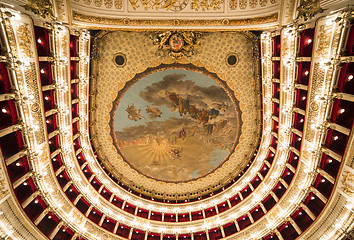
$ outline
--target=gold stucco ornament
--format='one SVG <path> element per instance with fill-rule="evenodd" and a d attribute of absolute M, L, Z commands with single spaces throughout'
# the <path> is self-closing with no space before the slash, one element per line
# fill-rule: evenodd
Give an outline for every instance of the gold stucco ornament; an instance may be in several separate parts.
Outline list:
<path fill-rule="evenodd" d="M 150 37 L 153 41 L 154 45 L 156 45 L 158 50 L 164 55 L 167 55 L 173 58 L 177 59 L 186 56 L 188 57 L 193 55 L 199 44 L 199 39 L 201 35 L 200 33 L 190 32 L 179 32 L 167 31 L 165 32 L 156 32 L 151 34 Z"/>
<path fill-rule="evenodd" d="M 298 13 L 298 15 L 297 19 L 304 19 L 304 21 L 307 21 L 316 15 L 316 14 L 321 13 L 325 10 L 320 7 L 320 1 L 318 0 L 301 0 L 300 3 L 300 4 L 297 9 Z"/>
<path fill-rule="evenodd" d="M 33 13 L 42 17 L 45 18 L 47 17 L 54 18 L 53 10 L 53 6 L 50 0 L 29 0 L 27 4 L 23 6 L 26 10 L 33 12 Z"/>

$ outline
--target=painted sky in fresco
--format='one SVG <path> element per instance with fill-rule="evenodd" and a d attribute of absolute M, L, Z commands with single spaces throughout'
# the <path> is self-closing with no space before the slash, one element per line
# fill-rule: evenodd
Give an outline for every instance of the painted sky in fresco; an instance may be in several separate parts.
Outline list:
<path fill-rule="evenodd" d="M 223 88 L 212 79 L 198 72 L 180 69 L 170 69 L 153 73 L 141 79 L 129 88 L 120 101 L 116 111 L 114 127 L 118 147 L 122 153 L 123 157 L 138 171 L 150 177 L 166 181 L 187 181 L 205 175 L 220 165 L 233 149 L 237 133 L 236 126 L 238 122 L 234 104 Z"/>
<path fill-rule="evenodd" d="M 142 115 L 146 117 L 138 121 L 132 121 L 128 119 L 128 113 L 124 110 L 133 103 L 138 109 L 144 109 L 148 106 L 151 106 L 151 103 L 147 102 L 140 96 L 140 92 L 147 87 L 153 84 L 162 81 L 164 76 L 169 75 L 178 74 L 182 74 L 186 75 L 179 80 L 188 80 L 192 79 L 198 85 L 204 87 L 208 87 L 213 86 L 220 87 L 215 81 L 204 75 L 200 73 L 186 70 L 178 69 L 167 69 L 169 70 L 160 71 L 147 76 L 143 79 L 134 84 L 120 101 L 117 110 L 117 114 L 115 120 L 115 131 L 122 131 L 123 128 L 130 126 L 137 126 L 150 121 L 154 121 L 152 119 L 148 118 L 148 114 L 143 112 Z M 167 106 L 161 106 L 160 109 L 166 114 L 162 114 L 160 118 L 154 119 L 157 121 L 164 121 L 172 117 L 180 117 L 178 112 L 169 112 Z M 118 116 L 120 113 L 127 116 Z"/>

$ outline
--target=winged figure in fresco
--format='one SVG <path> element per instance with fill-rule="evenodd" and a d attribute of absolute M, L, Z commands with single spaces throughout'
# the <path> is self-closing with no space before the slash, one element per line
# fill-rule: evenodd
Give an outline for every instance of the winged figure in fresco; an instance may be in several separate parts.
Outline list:
<path fill-rule="evenodd" d="M 149 113 L 149 117 L 152 119 L 154 119 L 158 117 L 161 117 L 162 111 L 160 109 L 148 106 L 146 109 L 146 112 Z"/>
<path fill-rule="evenodd" d="M 128 112 L 128 117 L 130 120 L 134 120 L 135 121 L 139 120 L 143 118 L 145 119 L 145 117 L 140 114 L 141 110 L 142 109 L 137 109 L 133 103 L 132 105 L 128 106 L 129 107 L 125 110 Z"/>

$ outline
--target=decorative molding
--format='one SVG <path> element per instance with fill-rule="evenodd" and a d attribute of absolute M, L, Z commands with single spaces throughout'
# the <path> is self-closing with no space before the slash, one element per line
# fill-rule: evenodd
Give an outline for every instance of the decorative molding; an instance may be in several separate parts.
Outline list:
<path fill-rule="evenodd" d="M 73 12 L 73 20 L 83 22 L 97 24 L 119 25 L 130 26 L 242 26 L 256 24 L 262 24 L 276 22 L 278 19 L 278 13 L 274 13 L 269 15 L 259 17 L 238 19 L 209 20 L 198 20 L 176 19 L 164 19 L 154 20 L 140 19 L 118 18 L 108 18 L 88 15 L 74 11 Z"/>
<path fill-rule="evenodd" d="M 5 195 L 6 196 L 10 193 L 8 187 L 8 185 L 5 178 L 5 174 L 2 172 L 3 170 L 0 164 L 0 171 L 1 169 L 2 174 L 0 176 L 0 202 L 3 202 L 1 201 L 6 199 Z"/>
<path fill-rule="evenodd" d="M 175 32 L 167 31 L 165 32 L 156 32 L 151 34 L 150 37 L 153 41 L 154 45 L 158 46 L 158 51 L 163 52 L 163 55 L 167 55 L 173 58 L 181 58 L 185 56 L 189 57 L 194 54 L 195 51 L 200 43 L 199 38 L 201 37 L 201 33 L 191 32 Z"/>
<path fill-rule="evenodd" d="M 307 21 L 316 15 L 316 14 L 321 13 L 325 10 L 320 7 L 320 0 L 300 0 L 300 4 L 297 9 L 298 13 L 297 19 L 304 19 L 304 21 Z"/>
<path fill-rule="evenodd" d="M 131 0 L 127 1 L 129 2 L 133 10 L 136 11 L 141 5 L 145 11 L 152 10 L 156 10 L 163 9 L 167 11 L 179 12 L 186 8 L 189 4 L 189 8 L 190 8 L 197 12 L 199 11 L 206 12 L 204 11 L 214 10 L 214 11 L 222 8 L 223 3 L 224 5 L 224 0 L 184 0 L 180 1 L 174 0 L 159 1 L 153 0 Z"/>
<path fill-rule="evenodd" d="M 352 198 L 354 197 L 354 173 L 353 173 L 349 171 L 344 171 L 343 176 L 341 181 L 342 183 L 341 190 L 347 195 Z"/>
<path fill-rule="evenodd" d="M 331 36 L 332 35 L 328 34 L 332 26 L 322 25 L 321 25 L 319 29 L 318 42 L 317 48 L 316 51 L 317 54 L 325 58 L 329 52 L 329 49 L 331 40 Z"/>
<path fill-rule="evenodd" d="M 244 71 L 249 71 L 244 67 L 245 61 L 245 54 L 239 50 L 243 48 L 243 42 L 232 42 L 242 37 L 245 42 L 254 42 L 253 34 L 249 33 L 223 33 L 231 35 L 233 40 L 230 42 L 224 42 L 225 37 L 218 33 L 214 35 L 207 33 L 200 39 L 201 45 L 196 53 L 190 57 L 179 58 L 173 59 L 166 54 L 161 56 L 156 56 L 157 45 L 153 46 L 153 41 L 147 41 L 147 34 L 134 33 L 130 33 L 132 37 L 122 33 L 110 33 L 116 35 L 113 38 L 108 35 L 100 40 L 104 42 L 123 42 L 127 39 L 134 39 L 131 46 L 145 46 L 148 51 L 142 53 L 139 62 L 131 58 L 134 51 L 132 47 L 123 47 L 114 50 L 126 54 L 128 61 L 124 68 L 114 68 L 114 71 L 120 71 L 112 75 L 116 76 L 120 76 L 121 80 L 115 79 L 118 90 L 125 85 L 124 79 L 130 79 L 135 76 L 135 72 L 144 71 L 147 66 L 143 63 L 152 59 L 173 63 L 177 62 L 182 64 L 186 64 L 190 63 L 198 67 L 207 67 L 206 69 L 214 73 L 220 68 L 224 69 L 226 74 L 220 76 L 223 81 L 231 81 L 227 84 L 236 88 L 237 74 L 230 74 L 240 68 L 245 68 Z M 235 165 L 236 170 L 231 172 L 235 174 L 221 176 L 217 177 L 219 182 L 210 185 L 208 181 L 199 179 L 189 183 L 190 187 L 183 189 L 180 196 L 174 194 L 179 191 L 174 189 L 181 187 L 177 184 L 157 182 L 147 178 L 143 178 L 133 184 L 129 179 L 136 177 L 142 178 L 136 173 L 129 170 L 124 171 L 124 175 L 119 175 L 119 171 L 127 166 L 120 166 L 118 171 L 116 166 L 110 165 L 108 159 L 118 159 L 115 157 L 116 151 L 106 150 L 110 145 L 110 139 L 106 139 L 106 135 L 102 138 L 99 132 L 91 129 L 91 131 L 98 132 L 93 142 L 94 146 L 101 146 L 98 155 L 109 171 L 116 173 L 115 178 L 130 188 L 147 196 L 152 196 L 157 199 L 184 200 L 187 198 L 183 194 L 189 194 L 188 198 L 192 199 L 196 198 L 202 194 L 205 195 L 214 191 L 235 177 L 238 169 L 244 167 Z M 240 61 L 236 68 L 231 68 L 225 63 L 225 58 L 230 52 L 234 52 L 238 54 Z M 213 37 L 222 43 L 214 46 L 214 50 L 204 47 L 202 43 L 208 43 Z M 209 66 L 212 59 L 207 56 L 213 56 L 213 61 L 217 58 L 220 65 L 215 70 L 215 66 Z M 112 48 L 107 43 L 104 48 L 100 48 L 100 51 L 112 53 Z M 94 123 L 93 129 L 102 129 L 102 121 Z M 92 119 L 96 118 L 95 114 L 101 111 L 102 107 L 98 107 L 91 115 Z M 208 191 L 198 192 L 201 188 L 200 184 L 206 184 Z M 104 98 L 111 96 L 111 89 L 107 92 L 103 89 L 106 93 Z M 96 68 L 90 68 L 93 74 L 98 73 Z M 96 99 L 91 101 L 98 101 L 97 98 L 103 98 L 97 93 Z M 221 51 L 221 46 L 230 50 Z M 152 67 L 159 63 L 152 62 L 147 64 L 153 64 Z M 247 56 L 252 57 L 252 49 Z M 156 194 L 151 193 L 154 188 Z M 209 51 L 213 51 L 213 54 L 208 54 Z M 132 66 L 134 66 L 133 73 L 131 71 Z M 112 100 L 105 99 L 104 102 Z M 145 56 L 149 56 L 146 60 L 145 61 Z M 151 187 L 150 181 L 154 185 Z M 90 84 L 95 85 L 94 81 Z M 163 196 L 161 193 L 167 193 Z M 103 62 L 100 64 L 108 64 Z M 248 156 L 245 152 L 244 156 Z M 252 66 L 257 66 L 257 63 Z M 171 35 L 175 32 L 172 31 Z"/>
<path fill-rule="evenodd" d="M 122 9 L 123 5 L 123 4 L 122 0 L 115 0 L 114 3 L 116 9 Z"/>
<path fill-rule="evenodd" d="M 17 33 L 18 41 L 19 46 L 23 55 L 27 57 L 31 57 L 33 54 L 33 52 L 31 46 L 32 36 L 31 36 L 28 28 L 29 24 L 24 23 L 18 27 L 16 33 Z"/>
<path fill-rule="evenodd" d="M 84 222 L 80 221 L 83 219 L 86 220 L 78 210 L 74 213 L 72 204 L 65 196 L 59 188 L 58 184 L 55 177 L 52 173 L 51 167 L 48 164 L 46 170 L 49 174 L 46 176 L 37 175 L 40 176 L 33 179 L 41 186 L 42 190 L 48 191 L 48 193 L 43 191 L 44 195 L 44 199 L 48 200 L 52 199 L 51 206 L 58 207 L 52 209 L 57 215 L 63 219 L 62 221 L 68 223 L 69 227 L 73 228 L 80 233 L 85 233 L 85 237 L 92 239 L 96 238 L 111 239 L 119 239 L 119 236 L 113 236 L 113 234 L 109 233 L 105 230 L 94 225 L 90 221 Z M 269 215 L 262 218 L 255 224 L 243 231 L 240 231 L 234 235 L 229 238 L 247 239 L 259 237 L 261 236 L 261 230 L 263 233 L 267 233 L 271 231 L 269 227 L 264 224 L 265 220 L 276 220 L 277 215 L 274 215 L 274 211 L 278 211 L 279 220 L 284 221 L 283 216 L 290 214 L 291 211 L 283 206 L 289 203 L 288 198 L 291 196 L 298 196 L 292 192 L 286 194 L 280 201 L 279 206 L 277 206 L 273 209 L 273 213 L 270 211 Z M 113 212 L 107 205 L 107 207 L 103 204 L 101 206 L 101 199 L 103 203 L 105 203 L 103 197 L 98 195 L 98 193 L 92 194 L 95 199 L 99 199 L 98 203 L 92 201 L 93 203 L 98 205 L 98 210 L 103 211 L 107 214 L 108 217 L 114 217 L 119 214 L 123 217 L 117 220 L 125 224 L 130 224 L 134 227 L 145 229 L 147 228 L 146 222 L 150 223 L 150 220 L 145 220 L 139 221 L 139 216 L 132 219 L 130 215 L 124 213 L 123 211 L 116 208 L 112 208 Z M 190 229 L 196 229 L 201 230 L 204 226 L 198 225 L 201 221 L 197 222 L 191 223 L 190 222 L 186 223 L 173 223 L 174 225 L 167 223 L 159 223 L 155 225 L 155 229 L 151 227 L 150 228 L 162 233 L 187 232 L 193 231 Z M 88 91 L 88 75 L 83 73 L 88 73 L 88 58 L 88 54 L 81 55 L 82 51 L 83 52 L 89 53 L 89 40 L 84 40 L 88 43 L 83 45 L 80 41 L 80 58 L 81 56 L 80 63 L 80 75 L 79 94 L 82 94 L 83 90 Z M 300 166 L 296 176 L 292 185 L 295 186 L 294 189 L 301 188 L 302 186 L 299 181 L 295 182 L 297 180 L 305 179 L 304 175 L 313 175 L 306 173 L 302 167 L 302 162 L 299 162 Z M 225 215 L 231 216 L 235 216 L 243 214 L 243 210 L 238 212 L 239 209 L 243 209 L 239 206 L 228 211 L 223 214 L 218 215 L 222 221 L 230 221 Z M 351 172 L 349 177 L 348 173 L 343 179 L 343 185 L 349 185 L 353 189 L 354 176 Z M 66 166 L 70 166 L 67 171 L 75 172 L 71 170 L 76 166 L 67 164 L 72 159 L 68 152 L 64 154 L 63 160 L 65 161 Z M 205 223 L 210 221 L 211 227 L 218 226 L 222 226 L 222 222 L 218 222 L 216 216 L 205 221 Z M 246 210 L 253 208 L 255 203 L 258 203 L 256 198 L 252 198 L 253 196 L 248 197 L 249 200 L 253 199 L 256 200 L 253 204 L 249 203 L 250 201 L 242 203 Z M 88 107 L 87 103 L 83 103 L 80 101 L 79 109 L 80 113 L 86 111 L 86 109 L 88 113 Z M 160 206 L 159 203 L 150 202 L 151 205 L 145 205 L 145 208 L 148 208 L 150 210 Z M 80 122 L 79 126 L 83 125 L 82 122 L 88 125 L 87 118 L 84 122 L 86 116 L 80 114 Z M 265 88 L 271 80 L 270 76 L 266 75 L 267 76 L 263 79 L 264 83 Z M 48 186 L 51 187 L 51 186 L 58 187 L 52 194 L 49 194 Z M 281 168 L 275 165 L 273 168 L 268 175 L 274 176 L 277 172 L 271 172 L 274 169 Z M 63 136 L 63 143 L 70 143 L 71 139 L 65 138 Z M 266 117 L 264 119 L 264 130 L 268 126 Z M 137 201 L 138 202 L 133 202 L 138 207 L 143 206 L 142 203 Z M 45 172 L 40 169 L 34 169 L 36 172 L 45 174 Z M 336 205 L 336 211 L 340 207 L 344 208 L 342 203 Z M 63 124 L 60 124 L 60 128 L 68 131 L 72 130 L 69 128 L 62 128 Z M 41 161 L 37 156 L 33 160 L 35 163 Z M 269 73 L 272 71 L 268 69 L 262 69 L 265 73 Z M 282 150 L 277 150 L 277 158 L 282 152 Z M 268 62 L 270 58 L 269 56 L 265 56 L 265 61 Z M 265 131 L 262 140 L 268 137 Z M 271 49 L 271 42 L 269 41 L 267 48 Z M 272 104 L 265 104 L 264 110 Z M 66 214 L 73 210 L 72 215 L 68 216 Z M 342 211 L 337 215 L 341 214 L 342 217 L 346 213 Z M 84 131 L 79 131 L 83 134 L 86 134 L 85 136 L 89 136 Z M 33 143 L 33 137 L 27 141 Z M 188 209 L 181 209 L 177 211 L 188 211 Z M 322 112 L 324 111 L 321 107 L 317 111 Z M 86 180 L 83 176 L 83 183 L 86 184 Z M 82 149 L 86 154 L 88 151 L 87 149 Z M 81 186 L 79 180 L 75 183 Z M 250 233 L 255 233 L 255 236 L 250 236 Z M 31 70 L 27 70 L 29 75 L 31 74 Z M 70 98 L 70 93 L 66 99 L 66 101 Z M 36 98 L 35 102 L 40 102 L 40 100 Z M 162 208 L 168 211 L 171 208 Z M 261 154 L 262 148 L 261 148 L 258 156 Z M 49 183 L 48 184 L 41 185 L 41 183 Z M 267 98 L 264 98 L 264 102 L 267 101 Z M 225 200 L 220 198 L 219 201 L 223 201 Z M 335 237 L 334 237 L 331 239 L 340 239 Z M 268 112 L 265 112 L 265 117 L 268 113 Z M 318 232 L 316 236 L 321 235 Z M 44 177 L 47 181 L 42 180 Z M 206 204 L 204 200 L 202 204 Z M 195 224 L 196 228 L 192 228 Z M 268 67 L 272 68 L 271 67 L 270 63 Z M 68 104 L 65 101 L 65 106 Z M 333 212 L 334 207 L 330 212 Z M 80 99 L 87 99 L 86 97 Z M 152 224 L 156 222 L 151 221 Z M 61 112 L 60 115 L 64 116 Z M 47 153 L 48 149 L 44 152 Z M 15 55 L 16 53 L 19 51 L 15 51 Z M 266 93 L 270 91 L 266 90 Z M 30 133 L 24 133 L 27 135 Z M 283 156 L 282 159 L 286 159 Z M 143 198 L 141 201 L 145 201 Z M 229 214 L 233 212 L 233 215 Z M 336 231 L 335 229 L 330 231 Z M 313 240 L 316 237 L 312 237 Z M 12 32 L 7 34 L 10 35 Z M 86 158 L 89 159 L 94 159 L 92 158 Z M 288 191 L 293 190 L 292 188 Z M 139 46 L 138 44 L 134 46 Z M 332 51 L 336 50 L 334 48 Z M 33 74 L 37 74 L 38 70 L 37 72 Z M 88 140 L 84 142 L 89 142 Z M 269 188 L 271 185 L 269 183 Z M 130 198 L 126 200 L 131 200 Z M 58 199 L 58 201 L 53 201 Z M 174 207 L 172 205 L 171 209 Z M 333 220 L 335 218 L 330 218 Z M 311 230 L 313 229 L 311 225 Z M 134 199 L 134 196 L 131 197 Z M 38 134 L 37 132 L 34 134 Z M 73 152 L 71 149 L 71 153 Z M 268 177 L 265 179 L 269 179 Z M 85 229 L 85 225 L 87 228 Z M 327 74 L 331 75 L 330 73 Z M 92 149 L 89 150 L 92 151 Z"/>
<path fill-rule="evenodd" d="M 230 0 L 229 5 L 230 9 L 232 10 L 236 10 L 238 3 L 237 5 L 237 0 Z"/>
<path fill-rule="evenodd" d="M 53 9 L 53 5 L 51 1 L 49 0 L 29 0 L 27 4 L 23 6 L 26 10 L 33 12 L 35 14 L 44 18 L 49 17 L 54 18 Z"/>

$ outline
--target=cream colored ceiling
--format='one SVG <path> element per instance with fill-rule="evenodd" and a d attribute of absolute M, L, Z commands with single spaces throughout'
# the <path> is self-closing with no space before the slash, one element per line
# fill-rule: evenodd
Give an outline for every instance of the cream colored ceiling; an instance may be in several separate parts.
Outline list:
<path fill-rule="evenodd" d="M 82 28 L 93 29 L 133 29 L 137 30 L 154 29 L 184 29 L 233 30 L 237 29 L 242 30 L 251 30 L 270 29 L 291 23 L 295 15 L 295 10 L 299 0 L 54 0 L 54 15 L 58 21 Z M 28 2 L 27 0 L 1 0 L 20 8 Z M 323 0 L 324 4 L 330 2 L 332 0 Z M 40 22 L 35 17 L 34 22 Z"/>
<path fill-rule="evenodd" d="M 92 28 L 102 28 L 106 29 L 117 28 L 126 29 L 137 28 L 141 29 L 162 28 L 205 29 L 263 29 L 277 26 L 283 22 L 288 22 L 292 19 L 295 7 L 295 0 L 69 0 L 71 1 L 57 0 L 61 21 L 72 21 L 72 23 L 81 26 L 86 26 Z"/>
<path fill-rule="evenodd" d="M 253 46 L 252 33 L 203 33 L 200 39 L 200 45 L 196 53 L 190 57 L 185 57 L 178 61 L 182 63 L 191 63 L 196 66 L 203 67 L 209 71 L 217 74 L 234 92 L 236 97 L 240 102 L 240 108 L 242 112 L 242 133 L 240 141 L 230 159 L 214 172 L 202 178 L 184 183 L 168 183 L 152 179 L 140 174 L 123 161 L 113 143 L 109 125 L 112 103 L 117 97 L 118 91 L 122 89 L 127 81 L 131 80 L 137 73 L 141 73 L 150 67 L 155 67 L 163 63 L 175 63 L 175 59 L 161 54 L 147 33 L 118 31 L 106 34 L 98 43 L 99 47 L 98 60 L 93 60 L 92 74 L 98 76 L 92 83 L 92 92 L 97 93 L 91 101 L 96 110 L 92 113 L 91 118 L 95 123 L 92 129 L 92 133 L 95 137 L 93 143 L 98 152 L 99 157 L 113 174 L 134 189 L 143 188 L 143 193 L 147 194 L 146 190 L 159 193 L 174 194 L 196 193 L 211 187 L 211 192 L 218 183 L 223 184 L 237 175 L 245 166 L 253 155 L 259 140 L 261 116 L 260 107 L 260 83 L 258 78 L 259 70 L 253 56 Z M 114 64 L 113 60 L 115 53 L 124 53 L 128 61 L 124 67 L 118 67 Z M 226 64 L 226 57 L 231 53 L 236 53 L 239 57 L 239 63 L 235 66 L 231 67 Z"/>
<path fill-rule="evenodd" d="M 312 225 L 302 234 L 301 239 L 341 239 L 348 229 L 352 229 L 352 206 L 344 205 L 352 200 L 349 192 L 344 192 L 351 178 L 348 177 L 348 173 L 353 172 L 352 164 L 353 154 L 353 135 L 351 133 L 346 156 L 342 160 L 342 169 L 340 173 L 331 197 L 321 214 Z M 97 238 L 107 239 L 110 238 L 120 238 L 117 236 L 111 236 L 104 230 L 88 220 L 75 209 L 65 195 L 63 191 L 56 191 L 50 192 L 48 186 L 60 188 L 55 175 L 48 161 L 41 161 L 41 155 L 31 154 L 33 157 L 30 163 L 33 166 L 40 166 L 40 169 L 34 168 L 34 179 L 38 187 L 42 197 L 49 203 L 47 210 L 54 211 L 61 219 L 61 223 L 78 231 L 78 233 L 90 239 Z M 154 49 L 149 49 L 152 45 L 145 39 L 146 35 L 142 34 L 121 33 L 112 34 L 111 41 L 101 48 L 108 54 L 99 61 L 104 61 L 107 57 L 107 67 L 111 67 L 110 71 L 119 74 L 123 76 L 113 80 L 113 83 L 121 84 L 137 72 L 143 71 L 145 69 L 139 65 L 144 63 L 148 66 L 154 66 L 162 62 L 167 62 L 168 59 L 156 57 Z M 291 214 L 303 204 L 301 195 L 307 195 L 309 189 L 304 179 L 310 179 L 310 183 L 316 170 L 317 164 L 312 164 L 319 156 L 309 157 L 303 153 L 309 149 L 305 148 L 301 153 L 297 174 L 288 190 L 286 194 L 268 214 L 261 220 L 254 224 L 245 231 L 240 231 L 236 235 L 229 237 L 236 239 L 251 239 L 260 238 L 268 234 L 273 230 L 278 228 L 281 224 L 289 221 Z M 226 51 L 219 52 L 221 44 L 225 44 L 225 49 L 235 51 L 245 59 L 250 59 L 249 52 L 242 47 L 247 47 L 250 43 L 241 42 L 236 41 L 236 37 L 240 40 L 249 40 L 241 35 L 229 33 L 229 35 L 219 34 L 210 34 L 202 40 L 202 44 L 201 51 L 190 59 L 196 65 L 204 66 L 211 71 L 217 71 L 222 79 L 228 80 L 229 84 L 234 88 L 238 98 L 244 100 L 252 100 L 252 96 L 243 96 L 243 94 L 251 93 L 243 84 L 252 80 L 245 74 L 230 80 L 230 76 L 235 72 L 223 66 Z M 9 190 L 6 196 L 1 199 L 1 223 L 1 232 L 6 234 L 11 233 L 9 239 L 17 238 L 20 239 L 45 239 L 23 213 L 19 204 L 14 201 L 14 196 Z M 72 133 L 71 128 L 66 126 L 71 126 L 71 121 L 66 121 L 67 118 L 61 117 L 59 123 L 59 127 L 65 134 L 60 136 L 69 143 L 63 151 L 65 166 L 67 171 L 73 172 L 76 168 L 73 164 L 73 160 L 75 160 L 74 149 L 71 144 L 72 140 Z M 170 223 L 170 229 L 166 223 L 162 223 L 151 225 L 146 221 L 137 221 L 138 217 L 134 218 L 130 217 L 130 226 L 138 226 L 139 229 L 149 230 L 153 229 L 163 233 L 179 233 L 184 230 L 175 223 Z M 118 50 L 125 50 L 128 55 L 128 60 L 136 56 L 141 57 L 141 62 L 132 62 L 128 64 L 126 70 L 116 70 L 108 59 L 113 53 L 108 51 L 113 50 L 113 46 Z M 88 195 L 92 197 L 91 202 L 100 207 L 105 206 L 103 210 L 108 217 L 115 216 L 125 216 L 123 211 L 114 207 L 112 211 L 105 205 L 106 201 L 100 198 L 99 194 L 93 190 L 92 193 L 83 191 L 84 195 Z M 286 167 L 281 164 L 284 155 L 289 149 L 283 148 L 284 138 L 280 138 L 280 146 L 277 152 L 274 166 L 270 171 L 266 180 L 273 179 L 277 181 L 277 170 Z M 114 94 L 119 89 L 109 89 L 110 85 L 107 80 L 98 86 L 103 88 L 97 97 L 102 97 L 98 102 L 103 109 L 98 108 L 103 114 L 110 107 L 104 102 L 105 98 L 110 101 Z M 243 201 L 242 205 L 236 207 L 224 214 L 230 216 L 230 219 L 235 220 L 244 213 L 244 206 L 247 210 L 253 208 L 254 203 L 247 207 L 247 201 Z M 292 121 L 284 121 L 293 115 L 287 111 L 280 112 L 280 128 L 283 136 L 290 129 Z M 80 77 L 83 81 L 80 84 L 80 114 L 85 111 L 87 102 L 81 90 L 89 88 L 86 85 L 83 87 L 87 75 L 80 73 Z M 67 97 L 58 98 L 64 101 L 58 101 L 58 107 L 70 107 L 71 100 L 68 94 Z M 331 86 L 333 79 L 330 74 L 326 74 L 331 70 L 325 69 L 320 70 L 326 72 L 325 86 Z M 21 110 L 25 110 L 25 123 L 32 123 L 27 120 L 31 115 L 25 104 L 19 105 Z M 89 140 L 87 132 L 81 130 L 80 141 L 87 138 L 88 140 L 80 143 L 89 145 Z M 30 144 L 28 145 L 30 150 L 35 150 L 38 145 L 33 138 L 27 138 Z M 86 115 L 81 114 L 79 121 L 79 126 L 86 126 L 87 120 Z M 263 189 L 268 187 L 264 192 L 268 194 L 272 187 L 269 183 L 266 187 L 264 185 L 259 187 L 256 192 L 260 193 Z M 87 182 L 84 176 L 82 181 L 74 179 L 74 184 L 87 187 Z M 321 144 L 315 140 L 311 143 L 314 143 L 314 151 L 308 154 L 316 153 L 321 148 Z M 318 115 L 312 115 L 311 118 L 320 117 L 327 118 L 327 111 L 318 111 Z M 292 105 L 293 101 L 289 98 L 282 98 L 282 106 Z M 282 30 L 282 46 L 286 46 L 286 37 L 287 29 Z M 94 129 L 104 130 L 106 126 L 104 122 L 106 115 L 102 115 L 102 127 L 94 126 Z M 186 223 L 182 227 L 190 231 L 190 227 L 198 224 L 197 220 L 193 223 Z M 176 205 L 170 204 L 165 204 L 172 208 L 182 206 L 179 211 L 186 211 L 184 208 L 187 204 Z M 82 65 L 87 66 L 85 51 L 80 51 L 80 55 L 83 60 Z M 66 82 L 64 86 L 69 83 L 69 78 L 58 78 L 57 79 L 61 85 Z M 204 224 L 200 224 L 199 230 L 208 230 L 209 222 Z M 241 66 L 245 69 L 246 73 L 251 73 L 247 68 L 251 65 L 240 62 Z M 216 218 L 212 218 L 210 222 L 215 226 L 220 225 Z M 130 49 L 124 48 L 130 44 L 143 44 Z M 321 129 L 317 129 L 315 133 L 323 137 L 325 134 Z M 34 123 L 39 124 L 45 124 L 41 119 L 33 119 Z M 327 19 L 322 19 L 322 21 L 317 23 L 319 26 L 327 24 Z M 269 119 L 264 118 L 265 127 L 270 124 Z M 15 88 L 19 91 L 26 91 L 31 88 Z M 91 152 L 89 147 L 85 146 L 84 153 Z M 225 41 L 223 36 L 230 36 L 230 42 Z M 65 111 L 59 111 L 60 116 L 67 116 Z M 156 61 L 151 64 L 149 57 L 153 56 Z M 6 167 L 3 160 L 1 171 L 5 171 Z M 316 94 L 316 90 L 310 89 L 309 94 Z M 337 32 L 340 28 L 336 25 L 332 29 Z M 265 96 L 272 90 L 266 87 Z M 150 206 L 156 207 L 159 203 L 152 202 Z M 57 64 L 57 66 L 68 68 L 68 65 Z M 29 19 L 24 15 L 22 19 L 26 19 L 31 23 L 32 19 Z M 281 65 L 284 69 L 288 68 L 292 65 Z M 48 155 L 48 157 L 43 159 L 49 159 L 49 152 L 47 150 L 43 153 Z M 319 62 L 322 58 L 314 58 L 313 61 Z M 242 110 L 247 111 L 248 105 L 244 105 Z M 61 94 L 60 96 L 65 96 L 63 91 L 55 91 Z M 147 48 L 145 52 L 141 51 L 141 46 Z M 293 78 L 284 78 L 285 83 Z M 265 104 L 264 111 L 268 108 L 270 104 Z M 103 96 L 108 89 L 109 96 Z M 216 54 L 210 56 L 206 54 L 211 52 Z M 270 134 L 265 134 L 262 138 L 267 138 Z M 31 44 L 34 48 L 35 45 L 32 38 Z M 213 51 L 208 51 L 205 46 L 209 47 Z M 25 80 L 20 78 L 16 81 L 21 82 Z M 55 63 L 59 63 L 59 59 L 55 58 Z M 202 205 L 204 201 L 199 201 L 197 203 Z M 295 36 L 293 41 L 289 41 L 290 43 L 295 42 Z M 260 200 L 254 201 L 257 205 Z M 57 47 L 62 44 L 55 43 Z M 99 138 L 105 140 L 103 135 Z M 55 76 L 60 76 L 58 71 Z M 95 146 L 100 149 L 100 144 Z M 122 217 L 117 218 L 122 222 Z M 324 36 L 332 36 L 332 34 L 328 34 Z M 255 199 L 255 193 L 251 199 Z M 135 204 L 141 204 L 137 200 Z M 315 170 L 311 171 L 310 166 Z M 79 172 L 82 173 L 78 165 Z M 339 24 L 333 21 L 333 24 Z M 32 56 L 35 62 L 35 56 Z M 250 103 L 251 109 L 254 109 Z M 198 206 L 194 209 L 200 209 Z M 30 73 L 28 76 L 33 77 Z M 266 58 L 270 61 L 270 57 Z M 82 50 L 87 48 L 82 47 Z"/>

